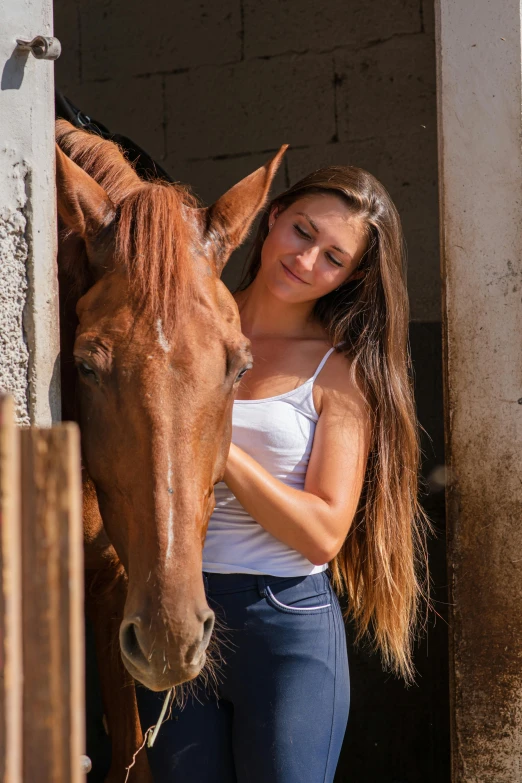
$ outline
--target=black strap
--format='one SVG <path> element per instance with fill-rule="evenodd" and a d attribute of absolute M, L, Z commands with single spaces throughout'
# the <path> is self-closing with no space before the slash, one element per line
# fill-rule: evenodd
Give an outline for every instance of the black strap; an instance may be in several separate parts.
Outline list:
<path fill-rule="evenodd" d="M 113 133 L 104 125 L 85 114 L 79 109 L 62 93 L 56 88 L 55 93 L 55 112 L 56 118 L 64 118 L 77 128 L 81 128 L 117 143 L 125 152 L 128 159 L 132 161 L 139 176 L 146 180 L 161 179 L 171 182 L 175 181 L 154 159 L 138 145 L 126 136 Z"/>

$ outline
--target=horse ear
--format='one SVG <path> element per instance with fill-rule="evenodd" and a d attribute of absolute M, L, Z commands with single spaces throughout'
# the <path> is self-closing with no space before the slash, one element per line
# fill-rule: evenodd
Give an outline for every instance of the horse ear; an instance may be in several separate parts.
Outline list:
<path fill-rule="evenodd" d="M 271 160 L 235 185 L 217 200 L 213 205 L 206 209 L 207 237 L 212 241 L 216 248 L 218 274 L 221 272 L 233 250 L 238 247 L 245 238 L 256 215 L 263 206 L 268 195 L 271 185 L 288 145 L 283 145 L 278 152 Z"/>
<path fill-rule="evenodd" d="M 56 145 L 56 177 L 58 214 L 66 226 L 80 236 L 86 242 L 89 259 L 96 267 L 101 260 L 100 255 L 101 247 L 97 247 L 97 239 L 102 235 L 104 239 L 103 246 L 107 244 L 107 230 L 113 223 L 116 216 L 116 210 L 112 202 L 102 187 Z"/>

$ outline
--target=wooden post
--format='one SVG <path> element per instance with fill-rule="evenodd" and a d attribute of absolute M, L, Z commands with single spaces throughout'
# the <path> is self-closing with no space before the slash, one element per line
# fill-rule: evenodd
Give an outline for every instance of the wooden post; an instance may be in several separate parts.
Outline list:
<path fill-rule="evenodd" d="M 48 430 L 29 429 L 22 431 L 22 571 L 24 588 L 23 603 L 23 730 L 24 736 L 23 767 L 24 783 L 80 783 L 86 779 L 80 769 L 80 758 L 84 750 L 84 656 L 83 633 L 83 566 L 79 434 L 75 424 L 63 424 Z"/>
<path fill-rule="evenodd" d="M 19 489 L 19 433 L 14 424 L 14 405 L 11 397 L 0 397 L 0 783 L 21 783 L 22 673 L 21 608 L 21 555 Z"/>

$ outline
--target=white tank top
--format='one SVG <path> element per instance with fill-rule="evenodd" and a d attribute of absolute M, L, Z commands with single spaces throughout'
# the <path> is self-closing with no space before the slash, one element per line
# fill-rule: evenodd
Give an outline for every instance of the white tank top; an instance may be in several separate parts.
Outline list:
<path fill-rule="evenodd" d="M 303 490 L 318 416 L 313 400 L 313 384 L 335 347 L 331 348 L 325 355 L 313 376 L 294 390 L 272 397 L 255 400 L 235 400 L 233 407 L 232 442 L 251 456 L 274 477 L 294 489 Z M 216 507 L 210 519 L 203 551 L 203 570 L 212 573 L 245 573 L 281 576 L 298 576 L 325 571 L 327 564 L 316 566 L 301 554 L 270 534 L 248 514 L 224 482 L 215 485 Z"/>

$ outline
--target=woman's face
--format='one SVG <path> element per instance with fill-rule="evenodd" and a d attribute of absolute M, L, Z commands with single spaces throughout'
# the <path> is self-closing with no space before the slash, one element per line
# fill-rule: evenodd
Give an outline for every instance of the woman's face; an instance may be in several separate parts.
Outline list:
<path fill-rule="evenodd" d="M 361 272 L 353 274 L 367 246 L 367 239 L 362 221 L 352 215 L 342 199 L 334 195 L 315 194 L 301 198 L 279 213 L 275 206 L 269 216 L 269 232 L 262 246 L 260 275 L 272 293 L 279 298 L 292 303 L 306 302 L 318 299 L 349 280 L 361 276 Z"/>

